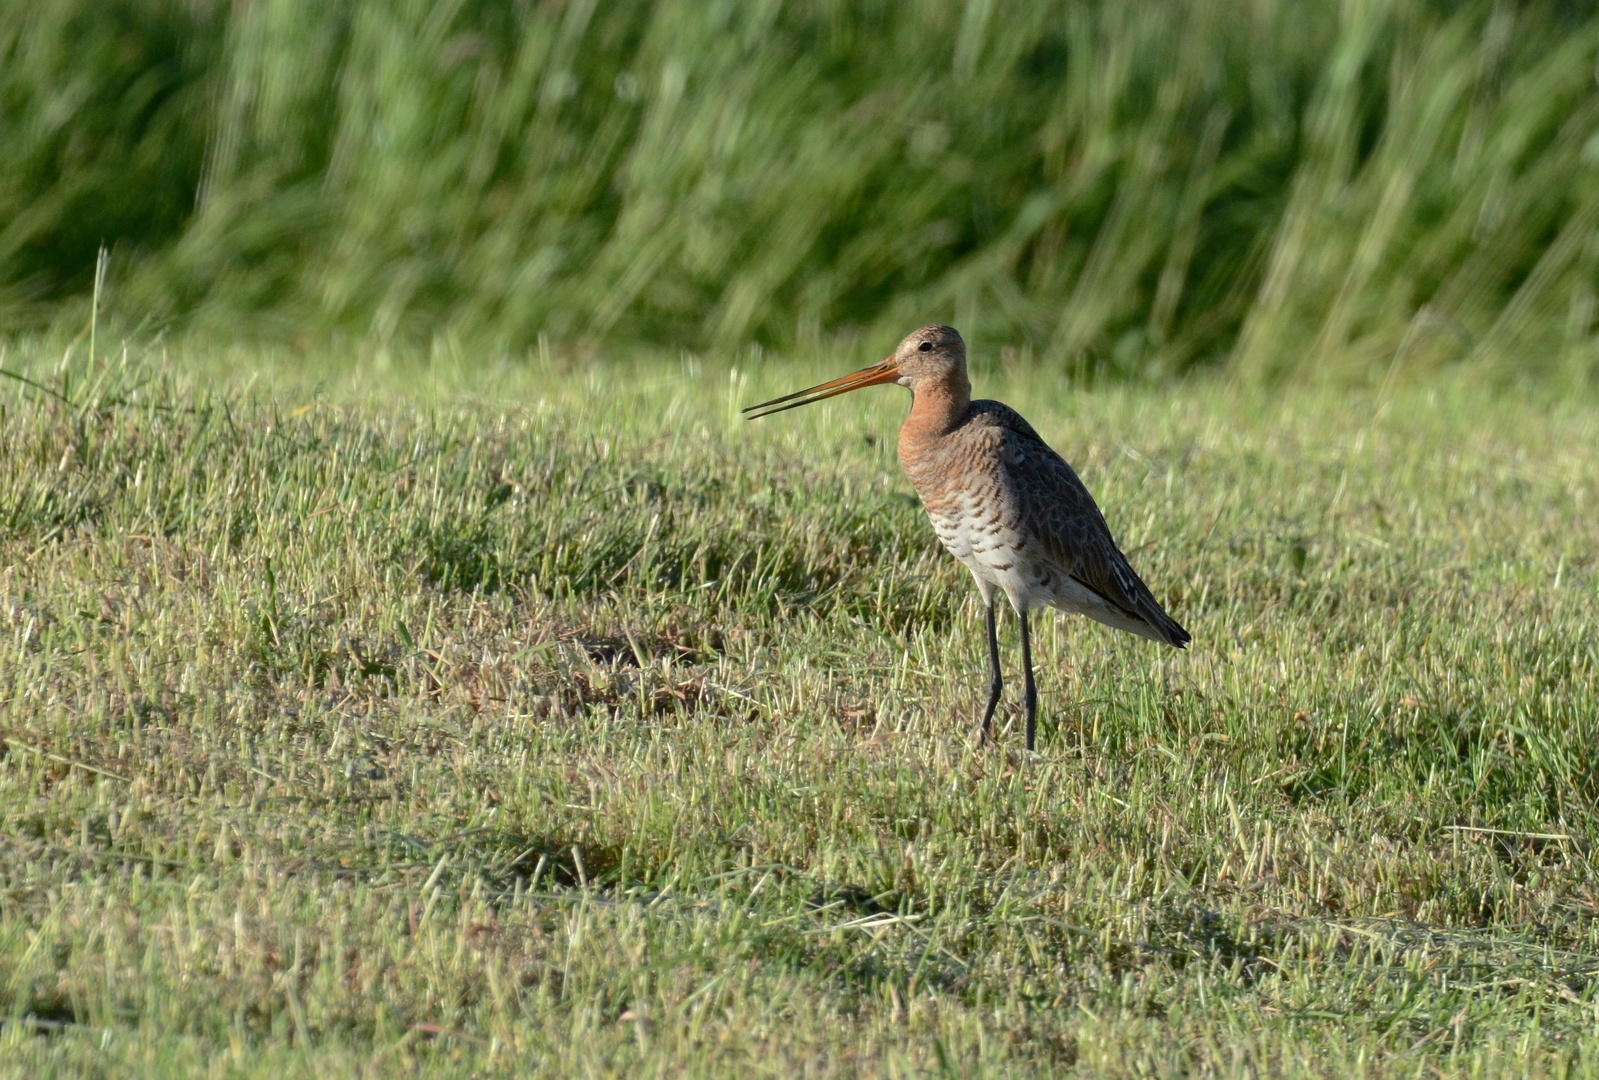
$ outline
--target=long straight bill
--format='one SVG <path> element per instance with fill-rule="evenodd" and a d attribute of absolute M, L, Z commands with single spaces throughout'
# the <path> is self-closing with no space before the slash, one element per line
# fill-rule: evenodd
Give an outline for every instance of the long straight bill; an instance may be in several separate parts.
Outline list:
<path fill-rule="evenodd" d="M 742 409 L 747 419 L 754 419 L 785 411 L 865 387 L 895 382 L 899 375 L 899 368 L 890 357 L 879 363 L 833 380 Z"/>

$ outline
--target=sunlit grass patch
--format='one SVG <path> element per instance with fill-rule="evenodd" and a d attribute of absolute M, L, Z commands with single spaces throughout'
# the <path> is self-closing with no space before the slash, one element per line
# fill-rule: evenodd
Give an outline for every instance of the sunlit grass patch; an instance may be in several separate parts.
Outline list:
<path fill-rule="evenodd" d="M 1336 1073 L 1591 1070 L 1595 1004 L 1596 579 L 1599 411 L 1587 400 L 1554 401 L 1447 386 L 1266 395 L 1222 383 L 1084 389 L 1040 370 L 978 371 L 978 391 L 1012 400 L 1080 470 L 1139 569 L 1196 636 L 1190 652 L 1174 655 L 1076 619 L 1039 627 L 1040 753 L 970 745 L 983 687 L 980 617 L 967 574 L 938 549 L 893 456 L 903 394 L 892 388 L 750 425 L 736 406 L 805 382 L 810 371 L 668 360 L 587 367 L 265 364 L 251 386 L 216 355 L 148 352 L 89 364 L 23 348 L 8 357 L 0 409 L 0 1046 L 29 1076 L 99 1067 L 120 1072 L 725 1073 Z"/>

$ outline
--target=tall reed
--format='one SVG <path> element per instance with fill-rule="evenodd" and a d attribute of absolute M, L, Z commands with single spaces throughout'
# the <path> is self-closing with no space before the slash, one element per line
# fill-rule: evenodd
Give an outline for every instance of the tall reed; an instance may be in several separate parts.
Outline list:
<path fill-rule="evenodd" d="M 521 349 L 541 336 L 701 348 L 809 348 L 855 335 L 878 343 L 930 318 L 954 321 L 981 344 L 1116 374 L 1147 375 L 1220 360 L 1251 378 L 1465 362 L 1528 375 L 1592 374 L 1599 229 L 1599 18 L 1555 3 L 1438 5 L 1417 0 L 1152 0 L 1112 3 L 789 0 L 447 0 L 262 0 L 232 5 L 173 0 L 2 0 L 0 17 L 0 317 L 17 326 L 86 288 L 99 243 L 114 245 L 124 306 L 195 324 L 269 335 L 347 332 L 393 340 L 447 335 L 494 348 Z"/>

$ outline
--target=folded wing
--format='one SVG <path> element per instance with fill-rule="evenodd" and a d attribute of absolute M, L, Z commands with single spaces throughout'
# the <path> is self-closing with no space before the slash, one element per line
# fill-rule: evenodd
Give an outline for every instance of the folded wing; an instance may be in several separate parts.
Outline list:
<path fill-rule="evenodd" d="M 1103 620 L 1130 630 L 1181 649 L 1191 640 L 1187 631 L 1165 612 L 1119 549 L 1096 503 L 1073 469 L 1015 412 L 1005 407 L 1000 459 L 1019 504 L 1020 518 L 1032 541 L 1059 571 L 1103 600 L 1106 606 L 1121 618 Z"/>

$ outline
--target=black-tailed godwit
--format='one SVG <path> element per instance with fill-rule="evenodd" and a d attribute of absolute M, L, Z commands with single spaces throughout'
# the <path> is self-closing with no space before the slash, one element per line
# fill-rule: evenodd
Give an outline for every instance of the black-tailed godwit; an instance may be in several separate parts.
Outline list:
<path fill-rule="evenodd" d="M 1191 636 L 1163 610 L 1118 547 L 1096 503 L 1070 465 L 1048 445 L 1016 411 L 997 401 L 972 400 L 963 339 L 955 329 L 935 324 L 906 336 L 891 357 L 855 373 L 744 409 L 752 420 L 869 386 L 892 383 L 911 389 L 914 404 L 898 435 L 899 457 L 943 545 L 972 572 L 986 608 L 990 680 L 979 738 L 986 738 L 1003 688 L 997 638 L 995 597 L 1002 590 L 1019 616 L 1024 677 L 1027 750 L 1034 749 L 1037 705 L 1027 614 L 1037 607 L 1052 607 L 1182 649 Z"/>

